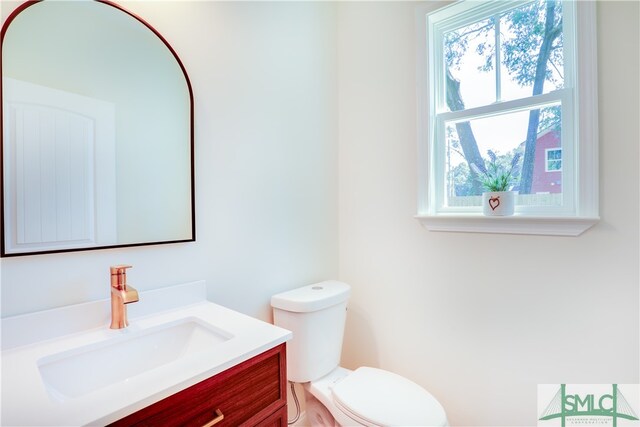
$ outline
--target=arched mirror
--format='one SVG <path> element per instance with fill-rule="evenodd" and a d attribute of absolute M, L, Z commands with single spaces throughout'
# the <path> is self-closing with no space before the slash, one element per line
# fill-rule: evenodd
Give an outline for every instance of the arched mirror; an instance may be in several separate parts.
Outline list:
<path fill-rule="evenodd" d="M 106 0 L 65 1 L 43 0 L 21 4 L 7 19 L 2 28 L 2 256 L 9 256 L 189 241 L 195 240 L 193 149 L 193 98 L 189 79 L 179 58 L 163 37 L 143 20 Z"/>

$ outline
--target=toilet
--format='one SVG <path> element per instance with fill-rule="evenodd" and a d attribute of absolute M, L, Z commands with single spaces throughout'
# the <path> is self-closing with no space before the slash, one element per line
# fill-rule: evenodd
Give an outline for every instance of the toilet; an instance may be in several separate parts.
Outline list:
<path fill-rule="evenodd" d="M 339 366 L 350 287 L 345 283 L 337 281 L 326 281 L 274 295 L 271 300 L 275 324 L 293 332 L 293 338 L 287 344 L 287 372 L 289 381 L 304 384 L 307 423 L 313 426 L 448 426 L 445 411 L 438 401 L 425 389 L 402 376 L 378 368 L 361 367 L 352 371 Z"/>

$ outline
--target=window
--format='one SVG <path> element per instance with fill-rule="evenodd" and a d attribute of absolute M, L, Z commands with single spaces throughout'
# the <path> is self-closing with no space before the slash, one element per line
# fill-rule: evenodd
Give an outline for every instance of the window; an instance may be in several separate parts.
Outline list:
<path fill-rule="evenodd" d="M 562 171 L 562 148 L 552 149 L 548 149 L 548 147 L 545 151 L 545 156 L 546 160 L 545 167 L 545 172 L 557 172 Z"/>
<path fill-rule="evenodd" d="M 420 114 L 420 202 L 418 218 L 430 229 L 460 231 L 519 232 L 530 234 L 579 234 L 597 221 L 597 109 L 595 67 L 595 9 L 590 2 L 536 0 L 532 1 L 461 1 L 435 11 L 419 10 L 419 45 L 426 56 L 419 62 Z M 509 188 L 517 192 L 515 217 L 486 219 L 481 216 L 481 196 L 483 189 L 476 173 L 485 171 L 489 157 L 496 157 L 499 164 L 514 166 L 514 179 Z"/>

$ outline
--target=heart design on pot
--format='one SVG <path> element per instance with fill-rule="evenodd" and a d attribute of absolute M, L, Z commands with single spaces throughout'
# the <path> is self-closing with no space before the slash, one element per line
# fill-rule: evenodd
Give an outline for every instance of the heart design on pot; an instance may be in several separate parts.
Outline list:
<path fill-rule="evenodd" d="M 491 197 L 488 202 L 488 203 L 492 210 L 495 210 L 500 204 L 499 196 L 495 197 Z"/>

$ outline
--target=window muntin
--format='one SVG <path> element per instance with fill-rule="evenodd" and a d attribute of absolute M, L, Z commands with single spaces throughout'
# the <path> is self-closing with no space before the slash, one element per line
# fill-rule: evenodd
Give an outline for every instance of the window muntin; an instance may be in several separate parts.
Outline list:
<path fill-rule="evenodd" d="M 489 149 L 506 157 L 520 151 L 520 183 L 513 190 L 519 190 L 516 212 L 531 214 L 567 214 L 575 211 L 573 180 L 564 172 L 554 178 L 553 187 L 545 181 L 546 160 L 542 159 L 546 149 L 540 143 L 541 136 L 553 130 L 558 140 L 570 141 L 562 161 L 565 171 L 573 171 L 573 158 L 567 155 L 576 151 L 571 146 L 574 134 L 573 91 L 573 40 L 571 36 L 573 7 L 557 1 L 553 9 L 546 0 L 527 2 L 486 2 L 480 6 L 469 1 L 463 13 L 451 13 L 443 19 L 433 19 L 438 13 L 431 15 L 431 92 L 436 95 L 431 105 L 435 112 L 431 121 L 431 199 L 437 213 L 481 211 L 479 197 L 482 191 L 477 182 L 468 176 L 469 166 L 474 163 L 482 169 Z M 536 72 L 537 53 L 545 50 L 549 51 L 544 73 Z M 530 29 L 546 25 L 542 33 Z M 546 19 L 546 12 L 551 12 L 550 19 Z"/>

